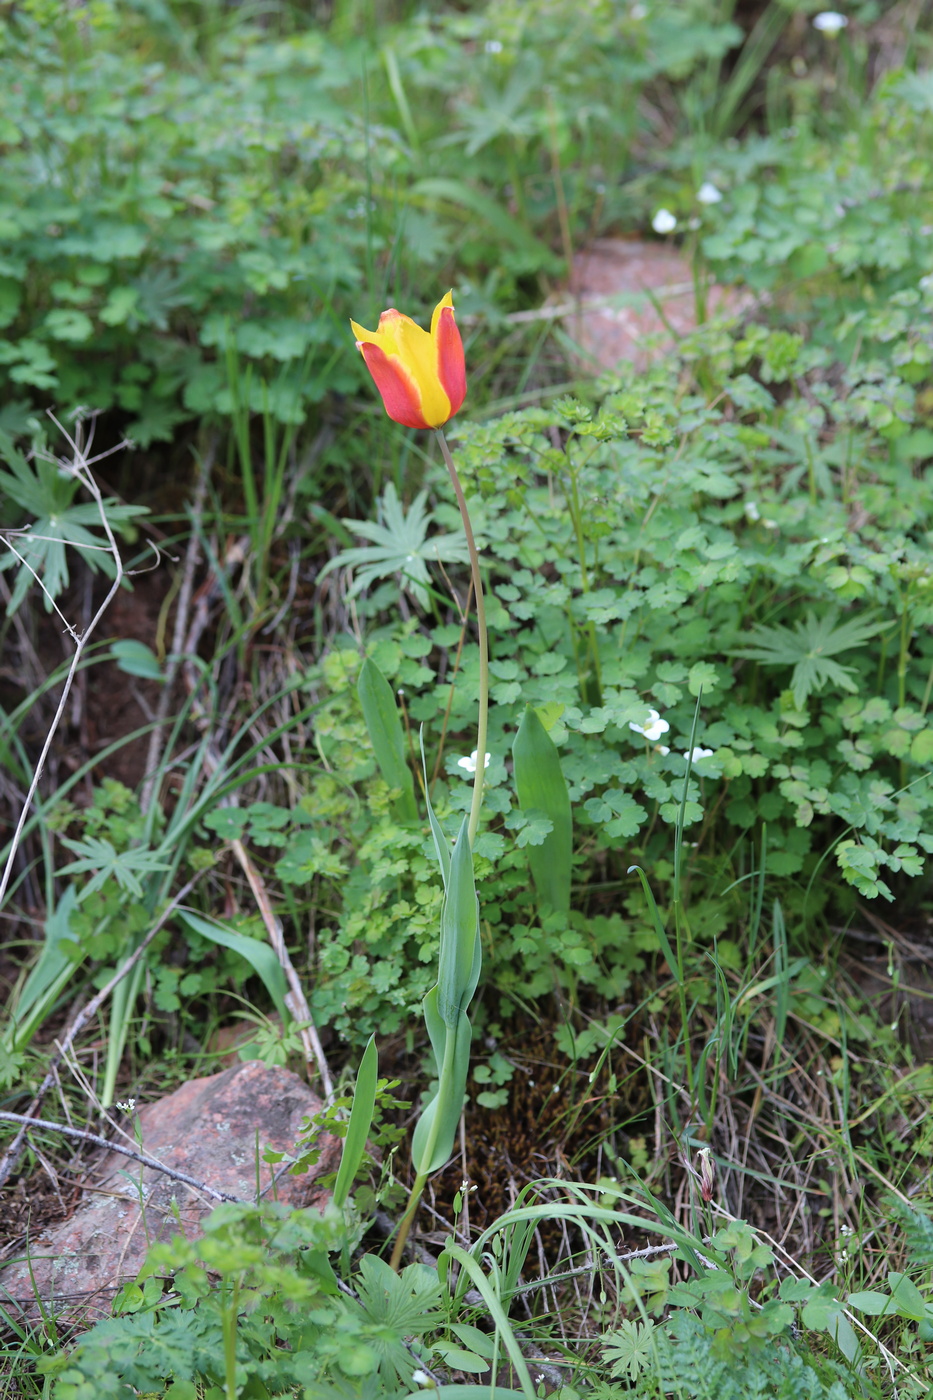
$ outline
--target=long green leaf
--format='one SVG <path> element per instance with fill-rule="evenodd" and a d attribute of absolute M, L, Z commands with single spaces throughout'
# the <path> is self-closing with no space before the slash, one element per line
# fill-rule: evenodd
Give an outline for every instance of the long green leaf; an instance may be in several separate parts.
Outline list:
<path fill-rule="evenodd" d="M 528 705 L 512 745 L 515 780 L 518 799 L 523 812 L 542 811 L 551 821 L 553 827 L 540 845 L 526 847 L 533 880 L 541 906 L 566 914 L 570 906 L 572 846 L 572 819 L 570 797 L 557 749 L 533 708 Z"/>
<path fill-rule="evenodd" d="M 437 990 L 436 986 L 426 996 L 423 1003 L 425 1017 L 438 1065 L 439 1083 L 437 1092 L 423 1111 L 412 1136 L 411 1156 L 416 1171 L 420 1176 L 438 1170 L 446 1164 L 453 1151 L 465 1097 L 472 1036 L 472 1028 L 466 1015 L 461 1013 L 455 1030 L 445 1026 L 437 1010 Z"/>
<path fill-rule="evenodd" d="M 655 932 L 662 952 L 674 976 L 678 979 L 681 975 L 678 962 L 670 943 L 666 932 L 655 900 L 645 873 L 641 867 L 635 865 L 628 868 L 627 873 L 638 872 L 649 907 Z"/>
<path fill-rule="evenodd" d="M 525 1358 L 508 1317 L 496 1292 L 480 1265 L 472 1255 L 449 1239 L 444 1251 L 459 1264 L 481 1294 L 491 1317 L 501 1335 L 522 1388 L 523 1395 L 530 1400 L 534 1400 L 536 1394 Z"/>
<path fill-rule="evenodd" d="M 442 909 L 437 990 L 437 1007 L 448 1028 L 456 1028 L 461 1013 L 465 1011 L 475 991 L 479 976 L 481 959 L 478 900 L 476 896 L 467 818 L 464 817 L 451 859 L 446 895 Z"/>
<path fill-rule="evenodd" d="M 15 1019 L 4 1040 L 9 1048 L 20 1049 L 28 1043 L 41 1021 L 76 971 L 78 964 L 62 950 L 62 942 L 71 939 L 70 919 L 78 904 L 77 892 L 73 886 L 68 886 L 54 910 L 46 920 L 46 939 L 39 958 L 26 980 L 15 1007 Z"/>
<path fill-rule="evenodd" d="M 285 1003 L 287 987 L 284 971 L 269 945 L 234 932 L 214 921 L 186 910 L 178 910 L 179 915 L 183 922 L 196 933 L 237 953 L 248 961 L 263 982 L 282 1020 L 284 1026 L 292 1019 Z"/>
<path fill-rule="evenodd" d="M 336 1180 L 333 1190 L 333 1202 L 340 1209 L 345 1203 L 357 1171 L 365 1154 L 367 1139 L 372 1126 L 378 1079 L 378 1054 L 375 1042 L 375 1035 L 371 1035 L 364 1051 L 357 1074 L 354 1096 Z"/>
<path fill-rule="evenodd" d="M 412 774 L 406 759 L 404 733 L 395 697 L 389 684 L 377 666 L 369 657 L 363 663 L 357 685 L 357 691 L 365 722 L 380 771 L 389 788 L 400 792 L 396 805 L 399 817 L 405 821 L 417 821 L 418 817 Z"/>

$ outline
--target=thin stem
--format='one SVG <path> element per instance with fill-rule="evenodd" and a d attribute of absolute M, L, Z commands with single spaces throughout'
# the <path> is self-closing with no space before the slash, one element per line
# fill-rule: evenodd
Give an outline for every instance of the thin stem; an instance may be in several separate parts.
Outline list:
<path fill-rule="evenodd" d="M 586 561 L 586 547 L 582 521 L 582 512 L 576 474 L 572 469 L 570 473 L 571 495 L 571 514 L 577 541 L 581 575 L 581 587 L 584 594 L 589 593 L 589 576 Z M 587 626 L 590 653 L 596 689 L 595 702 L 599 707 L 602 703 L 601 667 L 598 648 L 598 639 L 594 622 L 590 619 Z"/>
<path fill-rule="evenodd" d="M 462 488 L 443 430 L 438 427 L 436 436 L 452 482 L 461 516 L 469 553 L 475 598 L 480 667 L 479 706 L 477 726 L 477 760 L 468 830 L 471 847 L 474 843 L 480 817 L 484 779 L 488 722 L 489 665 L 487 630 L 484 597 L 478 555 L 467 505 Z"/>
<path fill-rule="evenodd" d="M 448 1032 L 445 1043 L 444 1058 L 440 1074 L 433 1118 L 425 1147 L 421 1157 L 422 1162 L 430 1164 L 434 1154 L 441 1120 L 441 1104 L 449 1094 L 449 1082 L 453 1066 L 456 1042 L 455 1037 Z M 410 1193 L 408 1206 L 401 1222 L 390 1261 L 390 1267 L 397 1272 L 400 1265 L 403 1252 L 430 1170 L 422 1170 L 417 1173 Z"/>

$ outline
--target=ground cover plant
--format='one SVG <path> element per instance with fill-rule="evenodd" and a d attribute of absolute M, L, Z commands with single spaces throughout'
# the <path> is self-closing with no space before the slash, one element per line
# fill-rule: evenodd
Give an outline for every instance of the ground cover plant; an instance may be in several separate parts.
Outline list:
<path fill-rule="evenodd" d="M 929 464 L 932 283 L 929 38 L 913 19 L 860 9 L 814 27 L 811 6 L 589 6 L 542 3 L 384 12 L 93 4 L 59 15 L 37 0 L 15 9 L 0 50 L 11 99 L 1 129 L 4 599 L 2 736 L 6 845 L 0 1085 L 10 1258 L 48 1171 L 74 1176 L 62 1137 L 23 1118 L 104 1127 L 116 1101 L 153 1097 L 211 1067 L 212 1031 L 239 1016 L 253 1029 L 241 1055 L 299 1067 L 327 1102 L 295 1153 L 298 1172 L 312 1165 L 322 1127 L 345 1137 L 331 1205 L 322 1213 L 257 1202 L 219 1206 L 201 1238 L 157 1246 L 105 1321 L 81 1333 L 48 1306 L 37 1323 L 6 1307 L 0 1348 L 10 1396 L 402 1396 L 442 1387 L 461 1395 L 927 1396 L 931 1383 L 930 1041 L 917 966 L 927 961 L 933 748 Z M 700 324 L 644 367 L 589 368 L 556 317 L 537 312 L 579 245 L 598 232 L 656 234 L 689 256 Z M 402 339 L 403 387 L 374 393 L 352 339 L 394 352 L 398 320 L 367 331 L 392 301 L 445 337 L 454 303 L 470 385 L 464 405 L 449 340 L 438 385 Z M 101 690 L 141 695 L 140 719 L 93 740 L 87 724 Z M 742 287 L 731 321 L 704 317 L 713 278 Z M 149 456 L 108 452 L 124 429 Z"/>

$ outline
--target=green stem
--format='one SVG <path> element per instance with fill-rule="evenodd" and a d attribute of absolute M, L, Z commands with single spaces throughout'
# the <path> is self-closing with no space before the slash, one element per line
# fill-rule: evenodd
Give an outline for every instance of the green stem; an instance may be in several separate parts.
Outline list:
<path fill-rule="evenodd" d="M 445 1094 L 449 1089 L 448 1082 L 452 1073 L 456 1036 L 448 1030 L 445 1044 L 444 1059 L 440 1074 L 434 1116 L 422 1160 L 430 1164 L 434 1153 L 441 1117 L 440 1110 Z M 429 1172 L 419 1171 L 412 1186 L 405 1214 L 400 1224 L 390 1261 L 390 1267 L 398 1273 L 403 1252 L 421 1197 Z"/>
<path fill-rule="evenodd" d="M 222 1329 L 225 1371 L 225 1400 L 237 1400 L 236 1375 L 236 1330 L 238 1310 L 239 1280 L 232 1282 L 232 1297 L 224 1300 L 222 1315 Z"/>
<path fill-rule="evenodd" d="M 589 577 L 586 562 L 586 547 L 582 521 L 582 515 L 576 473 L 572 470 L 570 474 L 571 494 L 571 514 L 577 541 L 581 575 L 581 587 L 584 595 L 589 592 Z M 602 705 L 602 692 L 601 669 L 595 623 L 590 619 L 587 626 L 590 653 L 596 690 L 595 697 L 584 697 L 594 699 L 597 706 Z"/>
<path fill-rule="evenodd" d="M 489 665 L 488 642 L 484 596 L 478 555 L 467 505 L 459 478 L 442 427 L 436 430 L 437 439 L 452 482 L 461 516 L 470 558 L 476 611 L 480 667 L 479 706 L 477 729 L 477 759 L 468 829 L 471 848 L 474 843 L 479 821 L 482 802 L 488 722 Z"/>
<path fill-rule="evenodd" d="M 907 666 L 910 642 L 910 626 L 911 612 L 909 607 L 910 587 L 906 591 L 902 608 L 897 673 L 898 695 L 898 704 L 902 709 L 906 702 L 906 680 Z"/>

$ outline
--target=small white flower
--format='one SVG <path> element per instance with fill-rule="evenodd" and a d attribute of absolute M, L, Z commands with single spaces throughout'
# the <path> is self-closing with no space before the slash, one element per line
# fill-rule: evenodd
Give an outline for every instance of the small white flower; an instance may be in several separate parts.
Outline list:
<path fill-rule="evenodd" d="M 502 42 L 497 39 L 491 39 L 486 41 L 484 46 L 486 54 L 497 54 L 502 52 L 503 46 Z"/>
<path fill-rule="evenodd" d="M 469 757 L 464 756 L 457 760 L 457 766 L 463 768 L 466 773 L 473 774 L 477 771 L 478 757 L 478 750 L 473 750 Z M 491 758 L 491 754 L 487 752 L 483 766 L 484 772 L 489 763 Z"/>
<path fill-rule="evenodd" d="M 670 752 L 670 748 L 663 745 L 658 745 L 657 752 L 663 756 L 667 756 Z"/>
<path fill-rule="evenodd" d="M 745 513 L 749 521 L 756 522 L 761 519 L 760 509 L 756 502 L 752 501 L 748 501 L 745 505 Z"/>
<path fill-rule="evenodd" d="M 704 181 L 698 190 L 696 196 L 698 202 L 705 205 L 711 205 L 716 204 L 722 201 L 723 195 L 716 185 L 710 181 Z"/>
<path fill-rule="evenodd" d="M 424 1370 L 417 1369 L 412 1372 L 411 1379 L 413 1383 L 424 1386 L 431 1384 L 430 1378 Z"/>
<path fill-rule="evenodd" d="M 662 235 L 668 234 L 674 231 L 677 226 L 677 219 L 670 211 L 665 208 L 659 208 L 654 215 L 652 219 L 652 227 L 655 232 Z"/>
<path fill-rule="evenodd" d="M 817 14 L 812 21 L 814 28 L 830 37 L 836 37 L 849 23 L 847 17 L 840 13 L 833 11 L 825 11 Z"/>
<path fill-rule="evenodd" d="M 132 1097 L 122 1102 L 117 1102 L 115 1106 L 118 1110 L 126 1112 L 131 1112 L 135 1110 L 136 1104 L 136 1099 Z"/>
<path fill-rule="evenodd" d="M 648 724 L 644 727 L 634 722 L 629 722 L 629 728 L 635 732 L 642 735 L 651 742 L 655 742 L 660 739 L 662 735 L 669 731 L 670 725 L 666 720 L 662 719 L 656 710 L 650 708 L 648 716 Z"/>
<path fill-rule="evenodd" d="M 714 750 L 697 746 L 690 751 L 688 756 L 692 764 L 704 759 L 713 756 Z"/>

